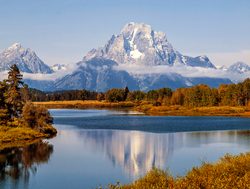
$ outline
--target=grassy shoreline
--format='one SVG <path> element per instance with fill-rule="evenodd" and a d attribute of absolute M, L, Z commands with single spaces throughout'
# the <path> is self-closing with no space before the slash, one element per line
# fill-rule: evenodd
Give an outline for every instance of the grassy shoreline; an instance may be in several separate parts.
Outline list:
<path fill-rule="evenodd" d="M 231 116 L 246 117 L 250 117 L 250 108 L 248 107 L 239 106 L 235 107 L 231 106 L 222 106 L 202 107 L 190 108 L 182 106 L 176 105 L 167 106 L 165 105 L 159 106 L 155 106 L 151 103 L 147 102 L 143 102 L 137 103 L 128 101 L 124 102 L 112 102 L 114 103 L 102 101 L 88 100 L 82 101 L 79 100 L 75 101 L 59 101 L 37 102 L 33 103 L 37 105 L 42 105 L 49 109 L 58 109 L 62 108 L 69 109 L 86 109 L 90 108 L 99 109 L 125 109 L 132 110 L 144 113 L 148 115 L 157 116 Z"/>
<path fill-rule="evenodd" d="M 226 155 L 218 161 L 214 163 L 204 163 L 198 167 L 193 167 L 185 176 L 179 177 L 174 177 L 164 171 L 155 168 L 150 171 L 143 177 L 137 180 L 130 184 L 122 185 L 118 184 L 109 186 L 110 189 L 152 189 L 150 188 L 159 189 L 168 189 L 203 188 L 250 188 L 250 153 L 247 153 L 234 156 L 230 155 Z"/>
<path fill-rule="evenodd" d="M 0 150 L 5 149 L 3 148 L 20 147 L 26 146 L 28 145 L 37 142 L 38 140 L 50 138 L 56 135 L 57 130 L 50 125 L 49 124 L 46 128 L 52 132 L 49 134 L 43 133 L 33 129 L 25 127 L 16 127 L 0 126 Z"/>

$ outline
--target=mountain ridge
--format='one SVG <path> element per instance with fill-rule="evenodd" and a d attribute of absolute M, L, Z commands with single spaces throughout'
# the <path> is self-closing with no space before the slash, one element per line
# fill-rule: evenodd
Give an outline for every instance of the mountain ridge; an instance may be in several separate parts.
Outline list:
<path fill-rule="evenodd" d="M 154 31 L 150 25 L 139 23 L 130 22 L 123 27 L 120 34 L 112 36 L 104 46 L 104 47 L 93 49 L 87 53 L 84 57 L 82 61 L 86 61 L 96 57 L 108 59 L 115 61 L 119 64 L 139 64 L 148 66 L 167 65 L 171 66 L 178 65 L 183 65 L 195 67 L 199 67 L 216 68 L 206 56 L 191 57 L 183 55 L 179 52 L 175 50 L 170 42 L 168 41 L 165 33 L 161 32 Z"/>
<path fill-rule="evenodd" d="M 27 49 L 23 47 L 20 43 L 14 43 L 13 45 L 6 49 L 1 53 L 0 54 L 0 71 L 4 71 L 9 69 L 13 64 L 17 65 L 21 72 L 32 73 L 39 73 L 46 74 L 53 73 L 53 70 L 47 65 L 37 56 L 35 52 L 28 48 Z"/>

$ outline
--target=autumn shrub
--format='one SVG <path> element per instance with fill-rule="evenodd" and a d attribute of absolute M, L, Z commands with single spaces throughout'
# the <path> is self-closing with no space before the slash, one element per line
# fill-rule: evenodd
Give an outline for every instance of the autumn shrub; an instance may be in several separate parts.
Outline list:
<path fill-rule="evenodd" d="M 245 154 L 241 154 L 237 156 L 227 155 L 222 158 L 216 163 L 204 163 L 199 167 L 195 167 L 190 170 L 185 176 L 181 177 L 174 178 L 170 175 L 163 171 L 155 168 L 150 171 L 143 177 L 137 180 L 130 184 L 124 185 L 117 184 L 108 186 L 111 189 L 209 189 L 213 188 L 217 189 L 222 188 L 226 189 L 239 188 L 245 189 L 250 188 L 250 152 Z"/>
<path fill-rule="evenodd" d="M 139 179 L 133 183 L 131 184 L 121 186 L 120 184 L 114 185 L 110 185 L 109 188 L 112 189 L 152 189 L 158 189 L 169 188 L 173 188 L 173 186 L 174 182 L 173 177 L 169 176 L 167 172 L 154 168 L 152 170 L 147 173 L 144 177 Z"/>
<path fill-rule="evenodd" d="M 213 164 L 208 163 L 204 163 L 201 167 L 195 168 L 188 172 L 186 176 L 178 178 L 175 183 L 175 188 L 203 188 L 207 189 L 214 188 L 224 188 L 228 189 L 235 188 L 250 188 L 250 153 L 242 154 L 238 156 L 227 155 L 220 159 L 217 163 Z"/>
<path fill-rule="evenodd" d="M 109 102 L 118 102 L 125 101 L 127 97 L 126 91 L 127 90 L 123 89 L 114 88 L 109 90 L 105 93 L 105 100 L 107 100 Z"/>
<path fill-rule="evenodd" d="M 41 132 L 51 134 L 56 133 L 56 130 L 50 125 L 53 123 L 53 119 L 50 114 L 48 110 L 45 107 L 41 106 L 36 106 L 32 103 L 31 102 L 27 102 L 24 106 L 23 109 L 22 118 L 23 124 L 30 128 L 35 129 Z"/>

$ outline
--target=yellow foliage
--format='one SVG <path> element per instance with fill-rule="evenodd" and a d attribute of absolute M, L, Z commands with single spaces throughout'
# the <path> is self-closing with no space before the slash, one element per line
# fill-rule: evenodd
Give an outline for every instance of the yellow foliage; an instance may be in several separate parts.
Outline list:
<path fill-rule="evenodd" d="M 186 176 L 174 178 L 163 171 L 156 169 L 154 169 L 147 173 L 144 177 L 139 179 L 131 184 L 125 185 L 110 185 L 109 188 L 112 189 L 210 189 L 214 188 L 216 189 L 223 188 L 227 189 L 238 188 L 250 188 L 250 152 L 245 154 L 241 154 L 237 156 L 227 155 L 222 158 L 216 163 L 213 164 L 209 163 L 204 163 L 202 166 L 194 168 L 187 173 Z"/>

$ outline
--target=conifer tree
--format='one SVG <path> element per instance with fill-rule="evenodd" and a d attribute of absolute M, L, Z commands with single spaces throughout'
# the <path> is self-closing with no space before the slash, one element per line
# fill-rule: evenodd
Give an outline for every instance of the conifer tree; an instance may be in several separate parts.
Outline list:
<path fill-rule="evenodd" d="M 20 74 L 20 72 L 17 66 L 15 64 L 11 66 L 9 71 L 8 74 L 8 78 L 6 81 L 6 82 L 8 86 L 7 90 L 5 93 L 5 101 L 7 105 L 8 110 L 12 118 L 13 117 L 18 117 L 20 116 L 23 105 L 22 99 L 21 97 L 20 86 L 23 85 L 22 78 L 22 74 Z"/>
<path fill-rule="evenodd" d="M 1 82 L 0 83 L 0 125 L 2 125 L 6 123 L 9 118 L 7 107 L 5 101 L 4 93 L 5 93 L 7 89 L 7 85 L 5 81 Z"/>
<path fill-rule="evenodd" d="M 124 90 L 124 102 L 126 100 L 129 93 L 129 88 L 126 86 Z"/>

